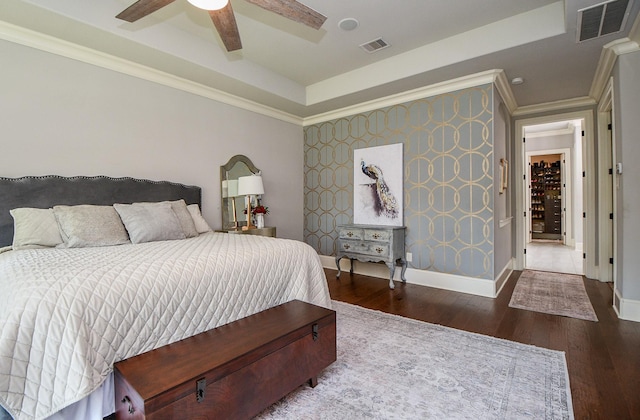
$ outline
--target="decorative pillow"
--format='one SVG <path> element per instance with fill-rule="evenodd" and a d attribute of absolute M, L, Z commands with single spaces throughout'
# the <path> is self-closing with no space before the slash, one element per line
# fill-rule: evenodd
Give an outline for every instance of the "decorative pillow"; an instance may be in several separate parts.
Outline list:
<path fill-rule="evenodd" d="M 53 211 L 57 221 L 65 246 L 70 248 L 117 245 L 129 242 L 127 233 L 118 214 L 112 206 L 82 205 L 76 206 L 54 206 Z"/>
<path fill-rule="evenodd" d="M 54 214 L 52 209 L 26 208 L 17 208 L 9 211 L 14 220 L 14 231 L 13 244 L 12 248 L 15 250 L 35 248 L 55 247 L 63 242 Z"/>
<path fill-rule="evenodd" d="M 193 220 L 196 229 L 199 234 L 204 233 L 212 231 L 211 227 L 210 227 L 206 221 L 202 216 L 198 204 L 193 204 L 186 206 Z"/>
<path fill-rule="evenodd" d="M 197 237 L 199 233 L 196 228 L 193 220 L 185 202 L 182 198 L 181 200 L 173 201 L 170 202 L 172 208 L 177 217 L 182 228 L 184 234 L 186 238 Z"/>
<path fill-rule="evenodd" d="M 113 206 L 119 215 L 127 230 L 132 243 L 134 244 L 153 241 L 181 239 L 185 239 L 185 235 L 170 202 L 161 202 L 159 203 L 114 204 Z"/>

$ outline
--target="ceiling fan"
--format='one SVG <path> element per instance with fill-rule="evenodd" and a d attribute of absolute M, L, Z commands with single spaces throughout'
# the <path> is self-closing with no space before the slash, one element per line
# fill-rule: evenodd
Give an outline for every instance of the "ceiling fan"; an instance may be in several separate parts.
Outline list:
<path fill-rule="evenodd" d="M 207 10 L 228 52 L 241 49 L 242 45 L 232 6 L 229 0 L 187 0 L 192 4 L 199 8 Z M 245 0 L 251 3 L 287 18 L 318 30 L 326 20 L 325 16 L 295 0 Z M 150 14 L 171 3 L 176 0 L 139 0 L 116 16 L 116 18 L 130 22 L 134 22 Z"/>

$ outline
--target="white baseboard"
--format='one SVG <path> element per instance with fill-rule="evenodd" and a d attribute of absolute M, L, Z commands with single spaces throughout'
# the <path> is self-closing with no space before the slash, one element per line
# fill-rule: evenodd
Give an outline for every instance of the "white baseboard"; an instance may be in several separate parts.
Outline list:
<path fill-rule="evenodd" d="M 497 278 L 495 284 L 495 292 L 493 297 L 497 297 L 499 295 L 510 276 L 511 276 L 515 262 L 515 258 L 511 258 L 498 277 Z"/>
<path fill-rule="evenodd" d="M 621 298 L 618 290 L 614 290 L 614 309 L 620 319 L 628 320 L 638 322 L 640 322 L 640 301 L 636 300 L 627 299 Z"/>
<path fill-rule="evenodd" d="M 405 276 L 408 283 L 477 295 L 481 296 L 494 298 L 507 280 L 512 271 L 510 262 L 501 273 L 497 281 L 455 275 L 408 268 Z M 387 266 L 383 264 L 369 263 L 354 261 L 354 273 L 375 277 L 384 278 L 389 278 L 389 270 Z M 319 255 L 324 268 L 336 269 L 335 257 Z M 341 276 L 349 275 L 350 263 L 349 259 L 343 258 L 340 263 L 342 273 Z M 397 267 L 394 274 L 394 280 L 401 281 L 400 277 L 401 269 Z M 499 283 L 500 287 L 496 287 Z"/>

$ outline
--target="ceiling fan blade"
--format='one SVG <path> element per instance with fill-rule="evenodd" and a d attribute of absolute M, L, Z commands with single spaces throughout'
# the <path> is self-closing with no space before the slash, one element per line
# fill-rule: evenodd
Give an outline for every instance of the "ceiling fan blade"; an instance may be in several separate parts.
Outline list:
<path fill-rule="evenodd" d="M 150 14 L 171 3 L 176 0 L 139 0 L 116 16 L 116 18 L 130 22 L 134 22 Z"/>
<path fill-rule="evenodd" d="M 264 9 L 278 14 L 284 17 L 306 25 L 316 29 L 320 28 L 327 18 L 323 15 L 295 0 L 247 0 L 248 2 L 256 5 Z"/>
<path fill-rule="evenodd" d="M 234 13 L 230 1 L 223 9 L 210 11 L 209 14 L 226 48 L 229 52 L 241 49 L 242 45 Z"/>

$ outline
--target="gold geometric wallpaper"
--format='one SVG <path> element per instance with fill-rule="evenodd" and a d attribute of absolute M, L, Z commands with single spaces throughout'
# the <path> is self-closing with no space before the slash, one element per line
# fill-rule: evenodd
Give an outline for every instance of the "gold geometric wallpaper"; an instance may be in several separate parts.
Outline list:
<path fill-rule="evenodd" d="M 322 255 L 335 255 L 337 232 L 336 226 L 353 222 L 353 151 L 357 149 L 399 143 L 404 143 L 404 224 L 406 228 L 406 252 L 412 253 L 412 262 L 408 263 L 412 268 L 486 279 L 494 279 L 493 182 L 494 177 L 493 156 L 493 84 L 476 87 L 409 102 L 305 127 L 304 131 L 305 143 L 305 219 L 304 240 Z"/>

